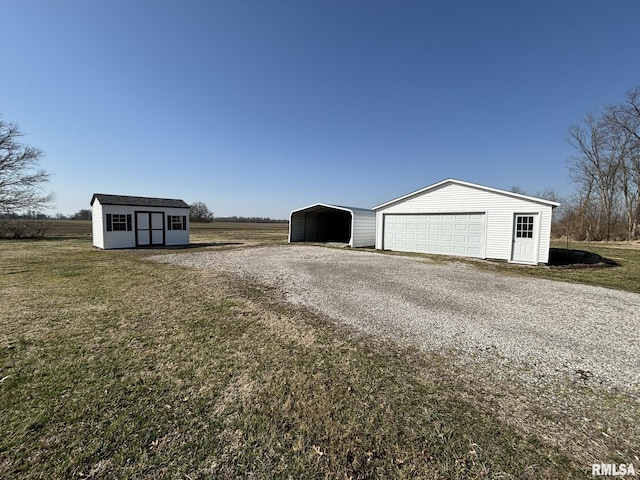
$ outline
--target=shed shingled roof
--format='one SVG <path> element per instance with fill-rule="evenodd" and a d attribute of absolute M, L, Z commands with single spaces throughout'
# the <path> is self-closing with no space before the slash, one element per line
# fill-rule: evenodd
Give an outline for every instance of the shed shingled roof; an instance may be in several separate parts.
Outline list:
<path fill-rule="evenodd" d="M 124 205 L 152 207 L 189 208 L 189 205 L 181 199 L 173 199 L 131 196 L 104 194 L 94 193 L 90 205 L 92 206 L 95 200 L 98 199 L 101 205 Z"/>

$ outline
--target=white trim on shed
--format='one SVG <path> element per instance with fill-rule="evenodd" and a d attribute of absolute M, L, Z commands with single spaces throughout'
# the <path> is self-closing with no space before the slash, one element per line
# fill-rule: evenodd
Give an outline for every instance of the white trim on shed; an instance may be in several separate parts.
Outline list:
<path fill-rule="evenodd" d="M 376 214 L 376 248 L 380 249 L 454 255 L 504 260 L 515 263 L 535 264 L 548 262 L 552 211 L 559 203 L 453 179 L 448 179 L 374 207 Z"/>
<path fill-rule="evenodd" d="M 340 206 L 321 203 L 317 203 L 291 212 L 289 226 L 289 242 L 336 242 L 347 243 L 352 247 L 369 247 L 375 245 L 376 215 L 374 211 L 370 209 Z"/>
<path fill-rule="evenodd" d="M 145 197 L 141 197 L 101 194 L 94 194 L 90 203 L 92 207 L 92 223 L 93 245 L 102 249 L 189 245 L 189 206 L 183 200 Z"/>

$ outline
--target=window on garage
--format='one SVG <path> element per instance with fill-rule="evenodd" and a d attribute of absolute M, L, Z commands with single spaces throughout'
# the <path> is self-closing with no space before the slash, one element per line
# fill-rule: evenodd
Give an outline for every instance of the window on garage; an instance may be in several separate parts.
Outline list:
<path fill-rule="evenodd" d="M 533 238 L 534 222 L 534 216 L 517 216 L 516 221 L 516 238 Z"/>

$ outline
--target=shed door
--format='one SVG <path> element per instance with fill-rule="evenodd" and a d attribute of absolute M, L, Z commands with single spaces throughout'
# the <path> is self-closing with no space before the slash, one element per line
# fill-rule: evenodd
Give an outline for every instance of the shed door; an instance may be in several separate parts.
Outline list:
<path fill-rule="evenodd" d="M 537 263 L 536 249 L 537 231 L 537 214 L 516 214 L 514 217 L 513 242 L 512 261 L 518 263 Z"/>
<path fill-rule="evenodd" d="M 164 245 L 164 212 L 136 212 L 136 246 Z"/>
<path fill-rule="evenodd" d="M 388 214 L 384 216 L 384 229 L 383 248 L 396 251 L 415 252 L 485 258 L 485 213 L 460 213 L 458 214 L 416 214 L 402 215 Z"/>

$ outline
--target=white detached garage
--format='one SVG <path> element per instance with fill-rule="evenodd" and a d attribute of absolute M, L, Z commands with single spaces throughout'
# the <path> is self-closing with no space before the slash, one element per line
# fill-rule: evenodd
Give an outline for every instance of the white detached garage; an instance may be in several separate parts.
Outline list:
<path fill-rule="evenodd" d="M 376 217 L 376 249 L 505 260 L 510 262 L 529 264 L 548 263 L 552 211 L 559 203 L 453 179 L 448 179 L 375 207 Z"/>
<path fill-rule="evenodd" d="M 102 194 L 94 194 L 90 203 L 92 207 L 92 223 L 93 245 L 103 249 L 189 245 L 189 205 L 182 200 L 174 199 L 129 196 Z"/>

